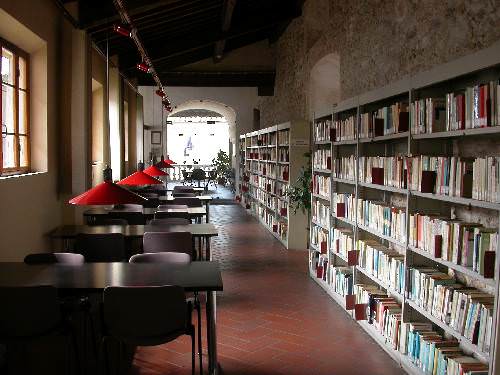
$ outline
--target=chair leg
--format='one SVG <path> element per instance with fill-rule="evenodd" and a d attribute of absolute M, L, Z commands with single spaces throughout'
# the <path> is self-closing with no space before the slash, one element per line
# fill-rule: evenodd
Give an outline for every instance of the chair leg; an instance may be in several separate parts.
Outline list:
<path fill-rule="evenodd" d="M 201 311 L 201 305 L 199 299 L 198 293 L 196 293 L 195 296 L 195 305 L 197 312 L 197 317 L 198 339 L 198 350 L 199 358 L 200 374 L 203 375 L 203 355 L 202 336 L 202 332 Z"/>
<path fill-rule="evenodd" d="M 73 350 L 76 372 L 78 374 L 83 374 L 82 370 L 79 352 L 79 348 L 78 348 L 76 335 L 73 329 L 72 329 L 70 333 L 71 347 L 72 345 Z"/>
<path fill-rule="evenodd" d="M 195 357 L 196 353 L 195 342 L 195 335 L 194 328 L 193 331 L 191 333 L 192 359 L 192 375 L 195 375 Z"/>
<path fill-rule="evenodd" d="M 102 351 L 104 366 L 104 371 L 106 375 L 110 375 L 110 367 L 109 369 L 110 364 L 108 352 L 107 343 L 108 339 L 105 337 L 103 337 L 101 343 Z"/>

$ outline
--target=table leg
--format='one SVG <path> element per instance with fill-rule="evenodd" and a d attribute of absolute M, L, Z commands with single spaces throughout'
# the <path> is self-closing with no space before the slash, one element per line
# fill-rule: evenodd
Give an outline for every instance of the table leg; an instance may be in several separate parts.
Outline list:
<path fill-rule="evenodd" d="M 208 201 L 205 203 L 206 207 L 206 223 L 209 223 L 209 203 Z"/>
<path fill-rule="evenodd" d="M 207 236 L 205 237 L 205 241 L 206 253 L 205 258 L 207 261 L 211 261 L 212 260 L 211 256 L 211 252 L 210 243 L 211 240 L 209 236 Z"/>
<path fill-rule="evenodd" d="M 216 329 L 216 292 L 207 292 L 206 312 L 207 330 L 208 361 L 208 373 L 211 375 L 215 375 L 219 374 L 219 366 L 217 358 L 217 352 Z"/>

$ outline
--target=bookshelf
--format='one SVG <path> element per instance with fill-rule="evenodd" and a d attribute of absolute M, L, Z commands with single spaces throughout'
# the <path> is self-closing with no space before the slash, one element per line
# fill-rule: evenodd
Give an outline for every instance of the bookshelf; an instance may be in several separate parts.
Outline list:
<path fill-rule="evenodd" d="M 414 357 L 415 352 L 407 340 L 411 337 L 422 345 L 440 345 L 439 354 L 460 350 L 462 356 L 474 358 L 477 373 L 499 374 L 500 361 L 496 356 L 498 335 L 500 260 L 498 242 L 500 203 L 498 165 L 500 149 L 500 43 L 491 48 L 401 80 L 334 105 L 329 114 L 314 114 L 312 154 L 318 153 L 318 158 L 313 159 L 313 176 L 320 179 L 322 195 L 313 187 L 311 198 L 313 210 L 310 228 L 309 274 L 408 374 L 428 374 L 429 365 Z M 446 306 L 452 306 L 454 294 L 469 310 L 448 311 Z M 455 367 L 457 360 L 450 356 L 439 361 Z M 436 299 L 427 300 L 431 289 Z M 321 162 L 325 154 L 328 168 Z"/>
<path fill-rule="evenodd" d="M 288 249 L 307 249 L 307 216 L 300 211 L 295 212 L 289 208 L 288 199 L 286 193 L 290 182 L 296 181 L 302 168 L 307 162 L 305 155 L 309 149 L 309 127 L 305 121 L 290 121 L 246 134 L 240 135 L 240 180 L 239 185 L 242 196 L 242 203 L 260 222 L 267 229 Z"/>

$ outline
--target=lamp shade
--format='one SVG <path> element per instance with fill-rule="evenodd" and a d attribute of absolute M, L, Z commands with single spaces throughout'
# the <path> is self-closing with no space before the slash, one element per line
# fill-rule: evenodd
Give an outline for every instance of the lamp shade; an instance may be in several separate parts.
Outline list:
<path fill-rule="evenodd" d="M 156 167 L 161 168 L 174 168 L 174 165 L 173 167 L 172 163 L 167 162 L 167 160 L 162 160 L 156 164 Z"/>
<path fill-rule="evenodd" d="M 148 174 L 150 176 L 155 177 L 168 175 L 168 173 L 161 170 L 161 169 L 154 165 L 152 165 L 144 170 L 144 173 Z"/>
<path fill-rule="evenodd" d="M 101 205 L 124 204 L 139 204 L 147 201 L 147 199 L 109 181 L 105 181 L 82 194 L 70 200 L 69 203 L 75 205 Z"/>
<path fill-rule="evenodd" d="M 167 156 L 167 158 L 163 160 L 167 163 L 170 164 L 177 164 Z"/>
<path fill-rule="evenodd" d="M 163 184 L 163 182 L 147 174 L 140 170 L 138 170 L 129 176 L 121 180 L 117 183 L 118 185 L 139 186 L 148 185 Z"/>

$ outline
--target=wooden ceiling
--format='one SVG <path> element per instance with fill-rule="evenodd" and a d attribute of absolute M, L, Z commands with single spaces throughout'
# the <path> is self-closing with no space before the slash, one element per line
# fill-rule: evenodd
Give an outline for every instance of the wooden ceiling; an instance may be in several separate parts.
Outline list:
<path fill-rule="evenodd" d="M 274 83 L 274 71 L 256 71 L 251 69 L 234 71 L 180 72 L 179 67 L 212 57 L 215 64 L 231 51 L 268 38 L 271 43 L 275 42 L 293 19 L 301 15 L 303 0 L 124 0 L 125 6 L 138 31 L 138 35 L 144 46 L 161 80 L 168 85 L 213 86 L 251 86 L 268 87 Z M 101 49 L 105 51 L 108 40 L 110 55 L 118 55 L 121 69 L 126 76 L 138 78 L 139 84 L 155 84 L 149 76 L 136 70 L 136 65 L 140 60 L 140 56 L 132 40 L 112 32 L 112 24 L 121 22 L 112 0 L 78 0 L 79 23 L 81 28 L 86 30 Z M 61 0 L 66 4 L 70 0 Z"/>

